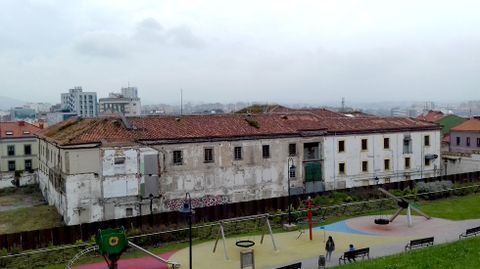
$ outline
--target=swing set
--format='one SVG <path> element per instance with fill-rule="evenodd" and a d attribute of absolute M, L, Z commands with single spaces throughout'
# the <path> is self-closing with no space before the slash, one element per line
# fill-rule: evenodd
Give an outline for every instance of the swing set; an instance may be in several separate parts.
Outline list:
<path fill-rule="evenodd" d="M 222 239 L 225 259 L 229 260 L 228 250 L 227 245 L 225 234 L 225 224 L 233 223 L 236 227 L 239 222 L 245 222 L 245 227 L 249 224 L 245 221 L 253 220 L 257 220 L 256 226 L 250 231 L 257 231 L 260 227 L 262 222 L 267 229 L 264 228 L 261 235 L 260 244 L 263 244 L 265 234 L 266 230 L 267 230 L 271 238 L 272 243 L 274 251 L 278 250 L 276 245 L 271 226 L 269 220 L 269 214 L 260 214 L 256 215 L 241 217 L 226 219 L 222 220 L 217 223 L 219 226 L 218 234 L 213 248 L 213 254 L 216 251 L 219 240 Z M 249 248 L 255 246 L 255 241 L 249 238 L 245 239 L 236 239 L 235 246 L 242 248 Z"/>

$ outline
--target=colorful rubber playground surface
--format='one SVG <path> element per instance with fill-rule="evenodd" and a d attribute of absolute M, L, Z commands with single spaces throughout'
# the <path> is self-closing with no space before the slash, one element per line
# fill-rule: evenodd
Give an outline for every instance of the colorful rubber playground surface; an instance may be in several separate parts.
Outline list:
<path fill-rule="evenodd" d="M 193 264 L 196 269 L 222 268 L 227 269 L 240 268 L 240 251 L 246 250 L 236 246 L 236 240 L 251 240 L 255 242 L 253 248 L 256 268 L 274 268 L 300 261 L 304 264 L 301 268 L 317 268 L 315 264 L 319 255 L 324 255 L 325 239 L 332 235 L 335 242 L 336 248 L 331 261 L 326 266 L 333 266 L 338 264 L 338 257 L 347 250 L 349 244 L 354 244 L 356 248 L 371 247 L 371 257 L 389 255 L 403 251 L 404 246 L 412 239 L 435 236 L 435 244 L 458 240 L 458 235 L 469 228 L 480 226 L 480 219 L 474 220 L 456 221 L 434 218 L 428 220 L 422 217 L 413 216 L 413 225 L 408 227 L 406 217 L 402 215 L 389 225 L 377 225 L 373 223 L 374 216 L 363 216 L 315 228 L 313 229 L 313 241 L 309 241 L 308 230 L 303 233 L 293 231 L 273 234 L 278 251 L 274 250 L 270 236 L 266 234 L 262 245 L 260 242 L 261 236 L 227 236 L 227 256 L 225 253 L 222 241 L 220 241 L 214 254 L 213 249 L 215 240 L 193 245 Z M 141 268 L 146 269 L 156 269 L 169 268 L 150 257 L 120 260 L 118 268 L 123 269 Z M 188 268 L 189 258 L 189 251 L 188 247 L 178 251 L 161 254 L 160 256 L 180 263 L 182 268 Z M 107 268 L 105 263 L 92 264 L 77 266 L 76 269 L 102 269 Z"/>

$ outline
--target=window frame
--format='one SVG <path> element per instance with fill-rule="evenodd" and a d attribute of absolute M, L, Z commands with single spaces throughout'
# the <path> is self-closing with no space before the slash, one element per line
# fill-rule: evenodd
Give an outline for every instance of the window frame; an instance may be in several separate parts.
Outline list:
<path fill-rule="evenodd" d="M 24 167 L 26 171 L 34 170 L 33 169 L 33 163 L 32 159 L 25 159 L 24 162 Z M 27 163 L 30 163 L 30 167 L 27 167 Z"/>
<path fill-rule="evenodd" d="M 288 148 L 289 157 L 290 156 L 296 156 L 297 154 L 297 144 L 295 143 L 289 143 Z"/>
<path fill-rule="evenodd" d="M 470 141 L 470 137 L 466 137 L 466 147 L 470 147 L 470 143 L 471 145 Z"/>
<path fill-rule="evenodd" d="M 405 157 L 404 160 L 404 165 L 405 169 L 411 169 L 411 158 L 409 157 Z M 408 165 L 406 164 L 408 163 Z M 408 162 L 407 161 L 408 159 Z"/>
<path fill-rule="evenodd" d="M 172 153 L 172 161 L 173 165 L 183 165 L 183 151 L 181 150 L 174 150 Z"/>
<path fill-rule="evenodd" d="M 384 159 L 384 171 L 389 171 L 391 170 L 391 166 L 390 159 Z"/>
<path fill-rule="evenodd" d="M 429 147 L 431 145 L 430 140 L 430 135 L 424 135 L 424 147 Z"/>
<path fill-rule="evenodd" d="M 8 163 L 7 167 L 9 172 L 15 172 L 16 170 L 16 161 L 14 160 L 9 160 Z M 11 167 L 13 167 L 13 168 L 12 170 Z M 12 165 L 13 163 L 13 166 Z"/>
<path fill-rule="evenodd" d="M 235 146 L 234 149 L 234 160 L 238 161 L 243 159 L 243 150 L 242 146 Z"/>
<path fill-rule="evenodd" d="M 388 137 L 384 137 L 383 140 L 383 149 L 390 149 L 390 138 Z"/>
<path fill-rule="evenodd" d="M 362 139 L 361 140 L 361 150 L 364 151 L 368 151 L 368 139 L 366 138 Z"/>
<path fill-rule="evenodd" d="M 461 137 L 457 136 L 456 137 L 456 145 L 459 146 L 460 146 L 461 142 Z"/>
<path fill-rule="evenodd" d="M 346 175 L 346 163 L 344 162 L 339 162 L 338 165 L 338 174 L 341 175 Z M 339 169 L 342 167 L 343 169 Z M 342 166 L 343 164 L 343 167 Z"/>
<path fill-rule="evenodd" d="M 345 144 L 345 140 L 338 140 L 337 147 L 338 145 L 337 151 L 338 149 L 338 153 L 344 153 L 346 150 Z"/>
<path fill-rule="evenodd" d="M 362 172 L 368 172 L 368 161 L 363 161 L 362 160 L 361 165 Z"/>
<path fill-rule="evenodd" d="M 214 152 L 213 148 L 204 148 L 204 163 L 214 163 Z"/>
<path fill-rule="evenodd" d="M 271 155 L 270 154 L 270 145 L 262 145 L 262 155 L 263 159 L 269 159 Z"/>
<path fill-rule="evenodd" d="M 7 145 L 7 156 L 15 156 L 15 145 Z"/>
<path fill-rule="evenodd" d="M 427 158 L 424 158 L 424 167 L 427 167 L 431 165 L 431 160 Z"/>

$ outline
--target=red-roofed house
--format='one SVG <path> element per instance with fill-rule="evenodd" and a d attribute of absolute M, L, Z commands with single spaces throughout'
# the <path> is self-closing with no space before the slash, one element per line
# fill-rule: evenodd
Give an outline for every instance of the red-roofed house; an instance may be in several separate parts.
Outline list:
<path fill-rule="evenodd" d="M 450 152 L 456 152 L 471 153 L 475 152 L 480 153 L 480 119 L 472 118 L 463 123 L 451 129 L 450 130 Z"/>
<path fill-rule="evenodd" d="M 49 203 L 56 205 L 67 224 L 73 224 L 132 216 L 150 213 L 149 195 L 153 197 L 153 211 L 158 212 L 178 210 L 183 204 L 185 192 L 190 192 L 194 207 L 198 207 L 283 196 L 287 196 L 289 187 L 287 183 L 290 176 L 290 189 L 292 194 L 320 192 L 326 190 L 341 189 L 386 182 L 397 182 L 435 175 L 439 161 L 435 158 L 440 154 L 440 127 L 432 123 L 406 118 L 349 117 L 325 110 L 312 110 L 288 111 L 252 115 L 238 114 L 188 116 L 177 117 L 168 116 L 117 118 L 70 119 L 44 130 L 39 134 L 40 144 L 40 187 Z"/>
<path fill-rule="evenodd" d="M 38 140 L 35 135 L 40 131 L 39 127 L 33 125 L 23 121 L 17 122 L 0 122 L 0 188 L 13 187 L 12 180 L 16 186 L 34 183 L 35 179 L 34 172 L 38 167 L 37 157 L 38 145 Z"/>

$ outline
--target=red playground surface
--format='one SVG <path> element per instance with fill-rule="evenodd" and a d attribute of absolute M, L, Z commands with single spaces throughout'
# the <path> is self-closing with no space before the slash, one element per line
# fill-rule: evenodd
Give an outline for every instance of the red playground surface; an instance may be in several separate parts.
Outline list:
<path fill-rule="evenodd" d="M 118 262 L 118 269 L 169 269 L 168 265 L 160 263 L 159 261 L 149 256 L 145 256 L 147 257 L 128 259 L 120 259 Z M 80 265 L 72 268 L 76 269 L 104 269 L 108 268 L 105 261 L 100 263 Z M 170 251 L 172 252 L 163 253 L 158 255 L 165 259 L 169 259 L 176 251 Z"/>

